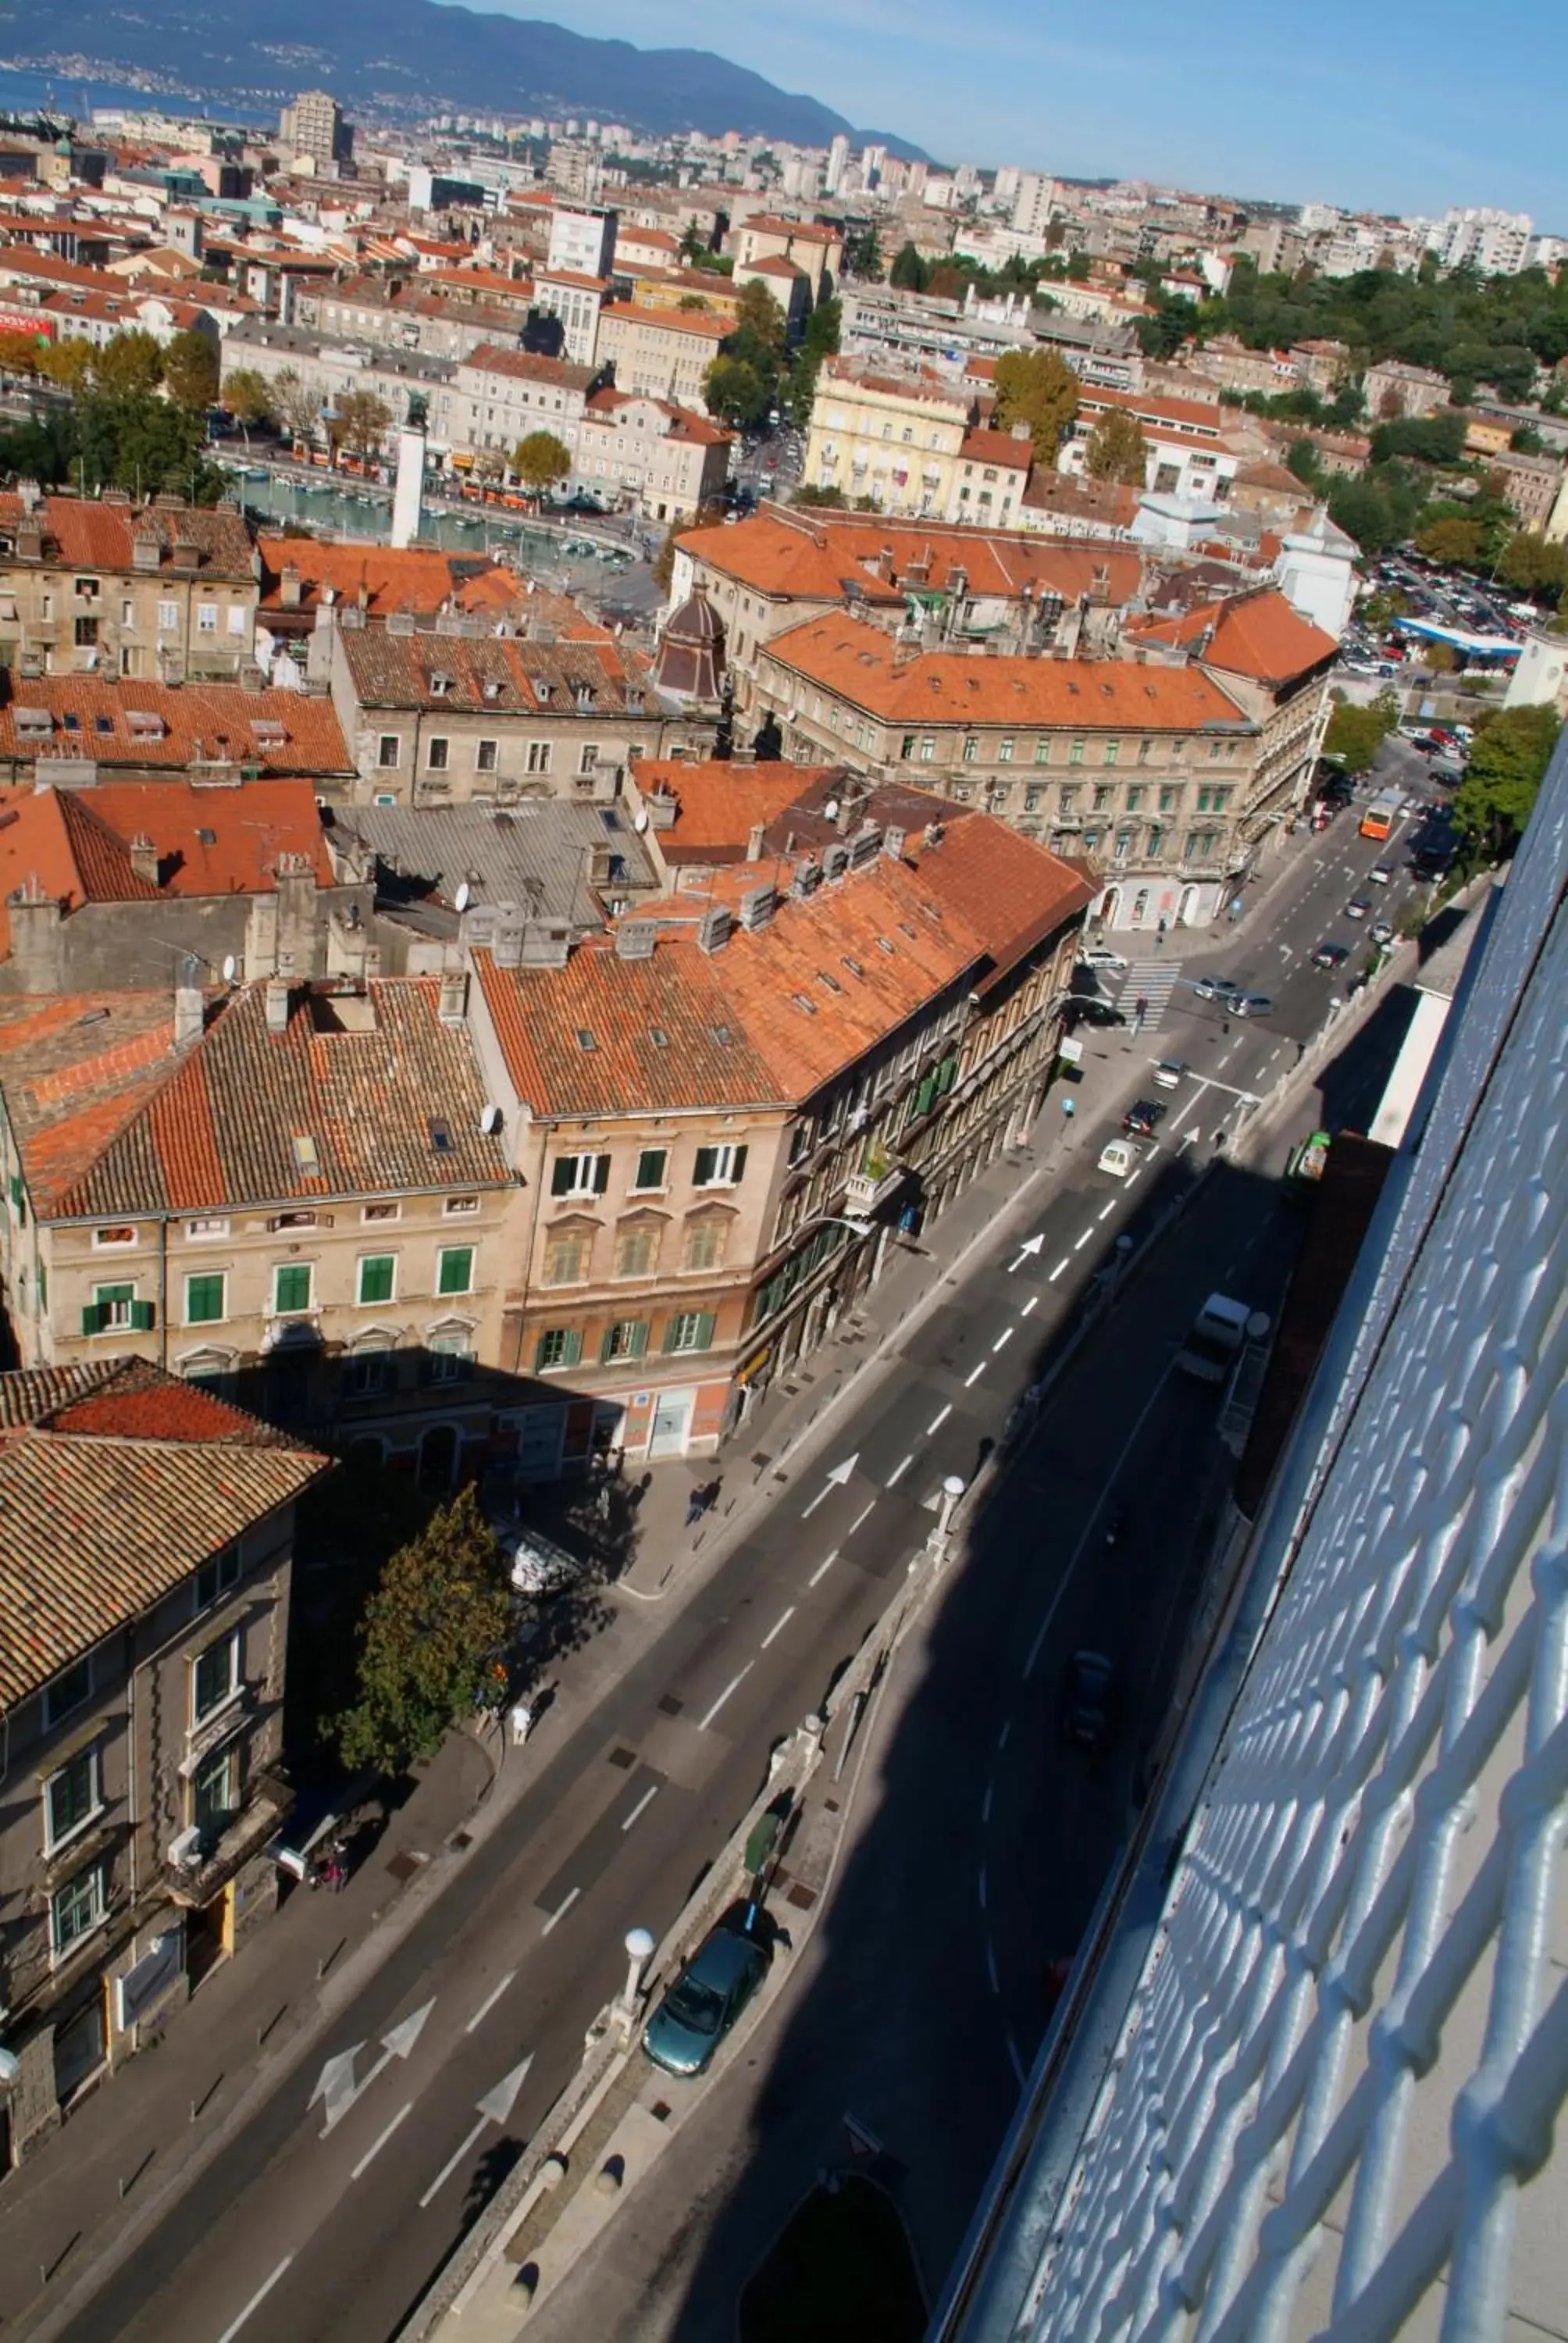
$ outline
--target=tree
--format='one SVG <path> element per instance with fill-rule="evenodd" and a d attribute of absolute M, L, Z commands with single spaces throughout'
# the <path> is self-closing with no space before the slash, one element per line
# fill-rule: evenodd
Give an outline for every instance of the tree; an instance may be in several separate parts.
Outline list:
<path fill-rule="evenodd" d="M 222 387 L 222 403 L 242 426 L 259 426 L 275 413 L 275 390 L 265 376 L 255 368 L 240 368 L 231 375 Z"/>
<path fill-rule="evenodd" d="M 906 241 L 895 256 L 889 271 L 889 282 L 894 288 L 920 292 L 926 290 L 930 275 L 929 266 L 920 254 L 911 241 Z"/>
<path fill-rule="evenodd" d="M 321 402 L 318 392 L 306 384 L 296 370 L 289 367 L 279 370 L 272 379 L 272 411 L 291 438 L 308 447 L 317 433 Z"/>
<path fill-rule="evenodd" d="M 754 367 L 743 359 L 720 353 L 709 365 L 704 381 L 704 396 L 709 413 L 720 420 L 741 428 L 759 423 L 769 410 L 771 393 Z"/>
<path fill-rule="evenodd" d="M 473 1709 L 509 1628 L 511 1607 L 505 1559 L 470 1485 L 387 1562 L 360 1625 L 356 1704 L 337 1720 L 337 1737 L 345 1765 L 391 1772 L 436 1752 L 452 1724 Z"/>
<path fill-rule="evenodd" d="M 177 405 L 202 414 L 217 401 L 219 388 L 219 369 L 217 357 L 205 337 L 192 328 L 175 337 L 163 354 L 163 380 L 166 392 Z"/>
<path fill-rule="evenodd" d="M 1016 423 L 1027 423 L 1036 459 L 1053 468 L 1060 443 L 1078 409 L 1079 378 L 1056 352 L 1048 350 L 1009 350 L 996 360 L 996 417 L 1000 427 L 1008 430 Z"/>
<path fill-rule="evenodd" d="M 1145 482 L 1147 450 L 1143 435 L 1134 417 L 1121 408 L 1111 408 L 1102 416 L 1089 437 L 1085 456 L 1085 470 L 1093 479 L 1121 482 L 1132 488 L 1141 488 Z"/>
<path fill-rule="evenodd" d="M 1454 794 L 1454 820 L 1464 842 L 1466 860 L 1473 865 L 1499 860 L 1512 852 L 1527 823 L 1561 728 L 1561 719 L 1550 704 L 1498 710 L 1476 732 L 1464 780 Z"/>
<path fill-rule="evenodd" d="M 391 408 L 377 394 L 363 390 L 350 390 L 341 395 L 332 429 L 333 441 L 353 455 L 365 461 L 380 450 L 394 419 Z"/>
<path fill-rule="evenodd" d="M 525 485 L 538 496 L 571 473 L 571 453 L 558 437 L 543 429 L 527 434 L 512 451 L 511 467 Z"/>
<path fill-rule="evenodd" d="M 1342 765 L 1352 775 L 1369 770 L 1386 735 L 1385 711 L 1375 703 L 1366 707 L 1342 701 L 1334 707 L 1323 741 L 1323 754 Z"/>
<path fill-rule="evenodd" d="M 1440 516 L 1418 529 L 1414 541 L 1418 550 L 1427 558 L 1449 566 L 1473 566 L 1480 557 L 1481 533 L 1478 524 L 1470 517 Z"/>
<path fill-rule="evenodd" d="M 90 375 L 95 389 L 109 395 L 146 392 L 156 388 L 163 378 L 164 358 L 161 347 L 151 334 L 138 328 L 117 333 L 93 355 Z"/>

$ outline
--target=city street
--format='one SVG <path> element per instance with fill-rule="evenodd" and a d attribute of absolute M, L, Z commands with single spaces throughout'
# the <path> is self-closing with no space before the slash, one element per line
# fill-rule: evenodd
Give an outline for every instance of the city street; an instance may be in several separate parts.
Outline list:
<path fill-rule="evenodd" d="M 769 1746 L 816 1704 L 832 1671 L 854 1652 L 929 1530 L 943 1476 L 971 1476 L 1122 1234 L 1137 1239 L 1324 1019 L 1333 983 L 1308 958 L 1373 860 L 1398 853 L 1358 839 L 1348 813 L 1325 837 L 1293 841 L 1273 900 L 1225 936 L 1171 936 L 1161 962 L 1172 983 L 1145 1033 L 1088 1031 L 1074 1128 L 1021 1239 L 995 1242 L 837 1417 L 830 1449 L 779 1485 L 775 1502 L 721 1563 L 641 1624 L 634 1657 L 569 1735 L 544 1722 L 522 1758 L 528 1785 L 360 1993 L 352 2009 L 242 2127 L 93 2300 L 3 2304 L 15 2334 L 226 2343 L 242 2335 L 381 2343 L 396 2328 L 497 2176 L 506 2143 L 526 2138 L 575 2064 L 586 2024 L 620 1980 L 626 1927 L 663 1928 L 764 1777 Z M 1212 1396 L 1169 1376 L 1175 1341 L 1210 1285 L 1229 1283 L 1259 1307 L 1276 1307 L 1300 1225 L 1271 1182 L 1224 1165 L 1060 1387 L 1020 1463 L 983 1514 L 939 1622 L 940 1660 L 897 1743 L 904 1830 L 863 1874 L 853 1964 L 862 2036 L 900 2012 L 930 2053 L 900 2067 L 900 2138 L 940 2131 L 928 2170 L 935 2210 L 914 2223 L 933 2267 L 953 2246 L 1040 2031 L 1046 1966 L 1072 1947 L 1121 1827 L 1142 1728 L 1158 1717 L 1209 1509 L 1219 1494 Z M 1102 1640 L 1118 1658 L 1130 1725 L 1103 1773 L 1056 1752 L 1054 1717 L 1064 1657 L 1082 1640 Z M 809 2047 L 787 2053 L 801 2124 L 819 2123 L 822 2089 L 845 2089 L 842 2007 L 829 1992 L 756 2051 L 765 2068 L 802 2023 Z M 1124 1182 L 1097 1170 L 1099 1149 L 1142 1084 L 1146 1061 L 1170 1055 L 1190 1061 L 1160 1133 Z M 48 2264 L 74 2228 L 68 2131 L 53 2149 L 58 2189 L 29 2199 L 25 2265 Z M 1371 1114 L 1387 1057 L 1382 1032 L 1331 1072 L 1330 1120 L 1353 1124 Z M 1271 1016 L 1231 1021 L 1191 989 L 1204 968 L 1271 992 Z M 1094 1544 L 1100 1508 L 1111 1490 L 1129 1490 L 1137 1533 L 1109 1556 Z M 930 1957 L 869 1949 L 872 1907 L 885 1930 L 920 1938 Z M 956 2010 L 950 2057 L 930 2036 L 933 1996 Z M 835 1906 L 827 1949 L 847 1940 Z"/>

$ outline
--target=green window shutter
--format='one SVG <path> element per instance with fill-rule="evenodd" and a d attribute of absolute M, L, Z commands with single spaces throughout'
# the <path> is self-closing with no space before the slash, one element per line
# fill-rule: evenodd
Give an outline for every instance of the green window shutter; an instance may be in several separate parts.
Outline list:
<path fill-rule="evenodd" d="M 580 1362 L 582 1348 L 582 1334 L 579 1329 L 568 1329 L 565 1334 L 565 1344 L 561 1363 L 568 1367 L 576 1366 Z"/>
<path fill-rule="evenodd" d="M 219 1322 L 224 1316 L 225 1294 L 225 1278 L 220 1272 L 188 1276 L 186 1282 L 186 1319 L 187 1325 Z"/>
<path fill-rule="evenodd" d="M 155 1314 L 153 1302 L 142 1301 L 132 1301 L 129 1323 L 134 1331 L 150 1331 L 154 1324 Z"/>
<path fill-rule="evenodd" d="M 358 1265 L 358 1300 L 361 1304 L 383 1302 L 392 1300 L 394 1280 L 395 1256 L 388 1255 L 362 1258 Z"/>
<path fill-rule="evenodd" d="M 696 1349 L 704 1351 L 711 1348 L 716 1326 L 715 1313 L 700 1312 L 698 1317 Z"/>
<path fill-rule="evenodd" d="M 81 1331 L 84 1336 L 96 1335 L 102 1329 L 102 1319 L 100 1306 L 96 1302 L 85 1305 L 82 1310 Z"/>
<path fill-rule="evenodd" d="M 472 1290 L 473 1278 L 474 1249 L 470 1247 L 443 1248 L 439 1256 L 437 1291 L 439 1295 L 466 1294 Z"/>

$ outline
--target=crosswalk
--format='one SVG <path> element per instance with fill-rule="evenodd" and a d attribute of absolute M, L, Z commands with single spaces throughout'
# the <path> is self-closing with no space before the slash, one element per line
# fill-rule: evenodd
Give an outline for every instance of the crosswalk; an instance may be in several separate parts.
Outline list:
<path fill-rule="evenodd" d="M 1131 960 L 1116 1004 L 1131 1021 L 1136 1002 L 1141 995 L 1148 1003 L 1141 1031 L 1151 1032 L 1159 1029 L 1173 990 L 1181 972 L 1181 960 L 1162 955 Z"/>

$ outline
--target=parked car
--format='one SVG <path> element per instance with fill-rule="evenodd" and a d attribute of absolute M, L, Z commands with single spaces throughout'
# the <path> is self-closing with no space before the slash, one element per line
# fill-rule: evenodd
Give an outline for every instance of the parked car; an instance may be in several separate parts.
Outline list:
<path fill-rule="evenodd" d="M 1371 911 L 1372 906 L 1369 899 L 1362 897 L 1355 897 L 1349 900 L 1344 906 L 1344 915 L 1348 918 L 1358 921 L 1366 918 Z"/>
<path fill-rule="evenodd" d="M 1062 1693 L 1061 1728 L 1064 1739 L 1092 1753 L 1103 1748 L 1111 1737 L 1115 1682 L 1114 1664 L 1104 1654 L 1091 1648 L 1074 1652 L 1069 1663 Z"/>
<path fill-rule="evenodd" d="M 1243 989 L 1231 980 L 1215 976 L 1198 979 L 1193 988 L 1195 997 L 1201 1001 L 1227 1001 L 1235 999 Z"/>
<path fill-rule="evenodd" d="M 1313 964 L 1322 970 L 1333 970 L 1341 967 L 1349 957 L 1350 947 L 1334 940 L 1323 940 L 1312 954 Z"/>
<path fill-rule="evenodd" d="M 1267 1016 L 1271 1012 L 1274 1005 L 1271 997 L 1258 991 L 1245 991 L 1237 995 L 1230 1004 L 1232 1013 L 1241 1017 L 1256 1018 Z"/>
<path fill-rule="evenodd" d="M 1122 1121 L 1123 1133 L 1141 1137 L 1153 1137 L 1159 1123 L 1168 1111 L 1162 1101 L 1139 1101 L 1131 1105 L 1124 1114 Z"/>
<path fill-rule="evenodd" d="M 1189 1074 L 1190 1069 L 1186 1061 L 1178 1060 L 1163 1060 L 1156 1065 L 1151 1078 L 1155 1086 L 1167 1091 L 1174 1091 Z"/>
<path fill-rule="evenodd" d="M 643 2048 L 652 2062 L 674 2077 L 689 2077 L 702 2073 L 759 1984 L 768 1966 L 768 1953 L 759 1941 L 720 1923 L 713 1929 L 667 1990 L 643 2031 Z"/>

